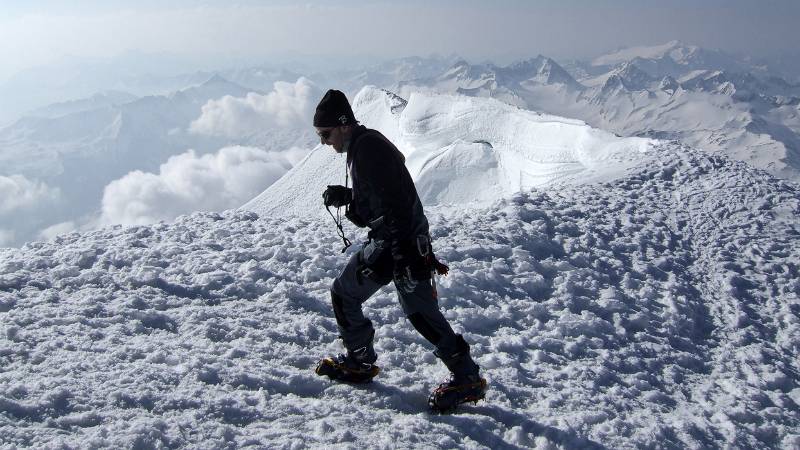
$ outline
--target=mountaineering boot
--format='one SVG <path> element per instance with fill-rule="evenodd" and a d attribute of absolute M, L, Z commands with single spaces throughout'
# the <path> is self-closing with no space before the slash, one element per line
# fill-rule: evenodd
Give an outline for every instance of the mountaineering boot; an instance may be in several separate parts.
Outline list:
<path fill-rule="evenodd" d="M 369 382 L 379 373 L 380 369 L 373 363 L 378 359 L 371 345 L 333 357 L 326 357 L 319 362 L 315 370 L 316 374 L 320 376 L 328 376 L 331 380 L 335 380 L 353 383 L 365 383 Z"/>
<path fill-rule="evenodd" d="M 440 384 L 432 393 L 428 402 L 431 409 L 436 412 L 441 413 L 445 413 L 450 412 L 456 409 L 459 404 L 470 402 L 476 402 L 485 398 L 487 386 L 487 381 L 476 374 L 460 378 L 452 375 L 448 382 Z"/>
<path fill-rule="evenodd" d="M 469 353 L 469 346 L 459 334 L 458 339 L 458 350 L 453 354 L 445 356 L 435 353 L 445 364 L 451 372 L 450 380 L 441 384 L 431 393 L 428 403 L 432 410 L 439 413 L 445 413 L 456 409 L 458 405 L 468 402 L 475 402 L 484 399 L 487 387 L 487 381 L 479 376 L 479 366 L 474 362 Z"/>

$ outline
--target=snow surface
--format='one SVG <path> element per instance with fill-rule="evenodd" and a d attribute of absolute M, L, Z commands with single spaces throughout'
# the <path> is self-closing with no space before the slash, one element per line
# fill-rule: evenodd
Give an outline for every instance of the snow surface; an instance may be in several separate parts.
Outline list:
<path fill-rule="evenodd" d="M 616 179 L 592 184 L 561 184 L 530 190 L 482 209 L 457 212 L 429 209 L 437 254 L 451 266 L 451 275 L 440 279 L 441 304 L 446 316 L 471 344 L 490 386 L 486 402 L 465 406 L 459 414 L 439 416 L 426 413 L 426 396 L 447 371 L 403 316 L 392 287 L 381 290 L 364 307 L 377 326 L 376 345 L 383 371 L 369 387 L 334 384 L 312 373 L 318 357 L 341 350 L 327 290 L 349 254 L 342 255 L 330 220 L 260 217 L 251 212 L 195 213 L 171 224 L 105 229 L 0 252 L 0 446 L 50 448 L 229 448 L 244 447 L 291 448 L 333 446 L 341 448 L 797 448 L 800 444 L 800 301 L 798 225 L 800 194 L 798 187 L 737 162 L 670 144 L 657 144 L 647 158 Z"/>
<path fill-rule="evenodd" d="M 109 228 L 0 251 L 0 448 L 263 448 L 335 447 L 340 448 L 800 448 L 800 240 L 800 188 L 750 166 L 669 142 L 615 136 L 574 120 L 530 112 L 489 99 L 420 94 L 405 99 L 371 87 L 352 99 L 357 118 L 387 134 L 404 151 L 430 218 L 437 255 L 451 266 L 451 275 L 439 280 L 442 309 L 471 344 L 490 386 L 486 402 L 465 406 L 458 415 L 437 416 L 427 413 L 426 396 L 448 373 L 404 316 L 391 286 L 381 290 L 364 307 L 378 328 L 376 342 L 382 372 L 371 386 L 337 385 L 312 373 L 318 358 L 341 351 L 327 289 L 355 247 L 340 255 L 341 242 L 319 200 L 325 185 L 344 183 L 344 157 L 320 146 L 242 210 L 181 216 L 173 224 Z M 552 85 L 534 87 L 553 90 L 549 95 L 575 95 Z M 346 224 L 346 233 L 360 242 L 364 233 Z M 796 108 L 787 104 L 779 113 L 790 116 Z M 633 106 L 647 99 L 630 96 Z"/>

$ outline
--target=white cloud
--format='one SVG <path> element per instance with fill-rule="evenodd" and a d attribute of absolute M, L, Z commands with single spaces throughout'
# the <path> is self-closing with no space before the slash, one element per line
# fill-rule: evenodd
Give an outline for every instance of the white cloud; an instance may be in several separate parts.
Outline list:
<path fill-rule="evenodd" d="M 293 146 L 288 149 L 282 152 L 283 156 L 294 166 L 298 163 L 309 154 L 309 149 Z"/>
<path fill-rule="evenodd" d="M 77 230 L 76 222 L 70 221 L 55 224 L 40 231 L 38 237 L 41 239 L 49 241 L 59 235 L 69 233 Z"/>
<path fill-rule="evenodd" d="M 201 210 L 212 210 L 216 211 L 238 207 L 260 193 L 291 168 L 291 164 L 283 155 L 249 147 L 236 146 L 223 148 L 218 153 L 199 156 L 192 150 L 170 158 L 160 169 L 158 174 L 135 171 L 107 185 L 103 193 L 101 224 L 114 224 L 137 225 L 152 223 L 161 220 L 169 221 L 180 215 Z"/>
<path fill-rule="evenodd" d="M 41 182 L 28 179 L 22 175 L 0 176 L 0 214 L 4 214 L 13 212 L 24 209 L 34 209 L 48 203 L 56 201 L 60 196 L 60 190 L 57 188 L 52 188 Z"/>
<path fill-rule="evenodd" d="M 274 83 L 274 90 L 265 95 L 250 92 L 245 98 L 226 96 L 217 100 L 211 100 L 203 106 L 201 116 L 192 122 L 189 129 L 192 133 L 230 137 L 245 137 L 271 127 L 289 128 L 300 127 L 307 127 L 317 100 L 321 95 L 319 89 L 308 79 L 301 77 L 294 83 L 280 81 Z"/>
<path fill-rule="evenodd" d="M 15 232 L 12 230 L 0 229 L 0 247 L 9 247 L 15 244 Z"/>

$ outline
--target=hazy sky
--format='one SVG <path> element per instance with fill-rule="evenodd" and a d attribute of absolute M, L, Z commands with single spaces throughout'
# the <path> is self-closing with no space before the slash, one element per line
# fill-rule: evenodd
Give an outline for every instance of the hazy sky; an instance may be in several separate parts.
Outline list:
<path fill-rule="evenodd" d="M 46 64 L 64 56 L 107 57 L 130 51 L 182 53 L 214 57 L 253 58 L 255 64 L 272 55 L 397 56 L 457 53 L 472 60 L 489 59 L 499 63 L 542 53 L 557 59 L 596 56 L 617 47 L 660 44 L 675 39 L 702 46 L 763 56 L 798 50 L 800 35 L 796 30 L 800 17 L 800 0 L 627 0 L 435 1 L 361 1 L 345 0 L 294 2 L 286 1 L 90 0 L 66 2 L 53 0 L 5 0 L 0 3 L 0 80 L 25 67 Z"/>

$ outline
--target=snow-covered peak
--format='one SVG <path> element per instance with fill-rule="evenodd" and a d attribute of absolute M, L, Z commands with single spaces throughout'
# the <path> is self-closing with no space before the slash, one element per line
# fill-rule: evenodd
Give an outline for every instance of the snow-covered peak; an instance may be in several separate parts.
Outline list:
<path fill-rule="evenodd" d="M 625 62 L 611 72 L 611 75 L 616 75 L 621 79 L 627 89 L 632 90 L 646 90 L 653 81 L 653 78 L 639 68 L 636 64 L 629 62 Z"/>
<path fill-rule="evenodd" d="M 641 46 L 625 48 L 616 51 L 596 58 L 592 61 L 592 65 L 597 66 L 612 66 L 616 65 L 639 58 L 651 60 L 670 58 L 677 63 L 686 65 L 692 56 L 697 54 L 700 49 L 699 47 L 685 44 L 678 40 L 673 40 L 664 44 L 652 46 Z"/>
<path fill-rule="evenodd" d="M 736 86 L 731 82 L 727 81 L 722 83 L 716 88 L 714 92 L 719 94 L 728 96 L 733 97 L 736 95 L 737 91 Z"/>
<path fill-rule="evenodd" d="M 217 73 L 216 73 L 206 81 L 200 85 L 202 87 L 206 87 L 214 85 L 225 84 L 230 82 L 227 80 L 219 74 Z"/>
<path fill-rule="evenodd" d="M 391 113 L 395 115 L 401 113 L 407 104 L 406 100 L 396 94 L 385 89 L 378 88 L 373 86 L 365 86 L 357 95 L 354 101 L 357 109 L 363 104 L 373 103 L 372 97 L 377 95 L 385 100 Z"/>
<path fill-rule="evenodd" d="M 693 70 L 721 70 L 748 71 L 752 66 L 746 61 L 740 60 L 719 50 L 711 50 L 692 45 L 685 44 L 679 41 L 671 41 L 663 45 L 648 47 L 636 47 L 624 49 L 592 60 L 592 66 L 598 68 L 615 66 L 627 62 L 632 62 L 653 77 L 661 77 L 668 75 L 679 77 Z"/>
<path fill-rule="evenodd" d="M 620 75 L 614 73 L 610 73 L 606 75 L 605 81 L 593 97 L 593 101 L 601 103 L 610 99 L 620 94 L 628 93 L 629 91 L 624 81 Z"/>
<path fill-rule="evenodd" d="M 751 74 L 745 73 L 735 73 L 719 70 L 695 71 L 680 84 L 686 89 L 730 96 L 739 101 L 749 101 L 759 96 L 763 98 L 773 95 L 788 94 L 792 93 L 792 89 L 788 89 L 784 86 L 779 84 L 775 85 L 760 80 Z"/>
<path fill-rule="evenodd" d="M 492 65 L 473 65 L 461 60 L 454 64 L 451 68 L 436 78 L 435 84 L 445 85 L 453 89 L 460 90 L 493 89 L 497 87 L 496 78 L 498 77 Z"/>
<path fill-rule="evenodd" d="M 674 93 L 680 86 L 678 82 L 672 76 L 666 76 L 660 81 L 658 89 L 670 93 Z"/>
<path fill-rule="evenodd" d="M 522 76 L 534 74 L 538 73 L 542 67 L 545 59 L 550 59 L 540 55 L 535 57 L 517 61 L 512 63 L 505 68 L 507 73 L 512 74 L 519 74 Z"/>
<path fill-rule="evenodd" d="M 596 58 L 592 61 L 592 65 L 597 66 L 611 66 L 615 65 L 638 58 L 649 59 L 660 59 L 673 54 L 679 57 L 691 52 L 692 47 L 685 47 L 679 40 L 673 40 L 664 44 L 652 46 L 642 46 L 623 48 L 616 51 Z"/>
<path fill-rule="evenodd" d="M 94 94 L 87 98 L 56 103 L 28 112 L 26 116 L 50 118 L 54 118 L 77 113 L 115 106 L 135 101 L 138 97 L 132 94 L 122 91 L 106 90 Z"/>
<path fill-rule="evenodd" d="M 400 115 L 406 106 L 408 102 L 399 96 L 387 90 L 378 88 L 374 86 L 364 86 L 353 99 L 352 106 L 358 120 L 364 125 L 370 128 L 381 130 L 388 139 L 395 141 L 401 139 L 397 125 Z"/>
<path fill-rule="evenodd" d="M 501 70 L 510 78 L 516 78 L 518 82 L 522 82 L 528 86 L 532 83 L 543 85 L 561 85 L 576 89 L 582 88 L 578 82 L 564 69 L 555 60 L 540 55 L 536 58 L 511 65 Z"/>
<path fill-rule="evenodd" d="M 253 90 L 230 81 L 224 78 L 219 74 L 215 74 L 206 81 L 196 86 L 190 87 L 176 92 L 170 95 L 170 98 L 184 97 L 192 100 L 195 102 L 200 102 L 204 103 L 211 99 L 217 99 L 227 95 L 235 97 L 243 97 Z"/>
<path fill-rule="evenodd" d="M 636 138 L 620 138 L 610 133 L 591 128 L 581 121 L 527 111 L 490 98 L 414 93 L 401 111 L 391 111 L 397 96 L 373 87 L 367 87 L 354 98 L 355 117 L 369 127 L 376 128 L 392 140 L 406 156 L 406 164 L 417 185 L 421 198 L 426 205 L 471 205 L 488 204 L 532 187 L 570 182 L 574 183 L 612 179 L 624 173 L 625 169 L 645 157 L 651 140 Z M 304 160 L 244 208 L 268 215 L 320 215 L 319 197 L 327 184 L 344 184 L 344 160 L 327 147 L 319 146 Z"/>
<path fill-rule="evenodd" d="M 550 58 L 539 55 L 537 57 L 521 60 L 504 67 L 499 67 L 492 64 L 484 65 L 472 65 L 463 60 L 459 61 L 437 79 L 439 83 L 446 82 L 452 80 L 459 82 L 459 87 L 463 90 L 476 88 L 479 83 L 481 87 L 488 87 L 488 82 L 492 82 L 491 89 L 514 89 L 518 84 L 563 85 L 576 89 L 581 89 L 580 84 L 565 70 L 556 62 Z"/>
<path fill-rule="evenodd" d="M 693 59 L 697 57 L 702 50 L 700 47 L 691 45 L 685 45 L 677 41 L 672 41 L 673 45 L 668 54 L 670 58 L 678 64 L 687 65 L 691 64 Z"/>
<path fill-rule="evenodd" d="M 498 68 L 508 79 L 523 80 L 539 75 L 548 74 L 559 69 L 563 70 L 555 61 L 550 58 L 540 55 L 533 58 L 517 61 L 503 68 Z"/>
<path fill-rule="evenodd" d="M 321 85 L 339 86 L 344 92 L 355 93 L 365 85 L 375 85 L 395 91 L 399 90 L 402 85 L 410 80 L 432 80 L 455 67 L 463 59 L 454 55 L 447 56 L 432 55 L 425 57 L 413 56 L 394 59 L 356 70 L 339 74 L 332 77 L 326 73 L 308 74 L 309 78 Z"/>
<path fill-rule="evenodd" d="M 441 79 L 462 79 L 468 77 L 472 67 L 466 60 L 461 59 L 455 62 L 454 62 L 452 66 L 442 74 L 438 77 Z"/>

